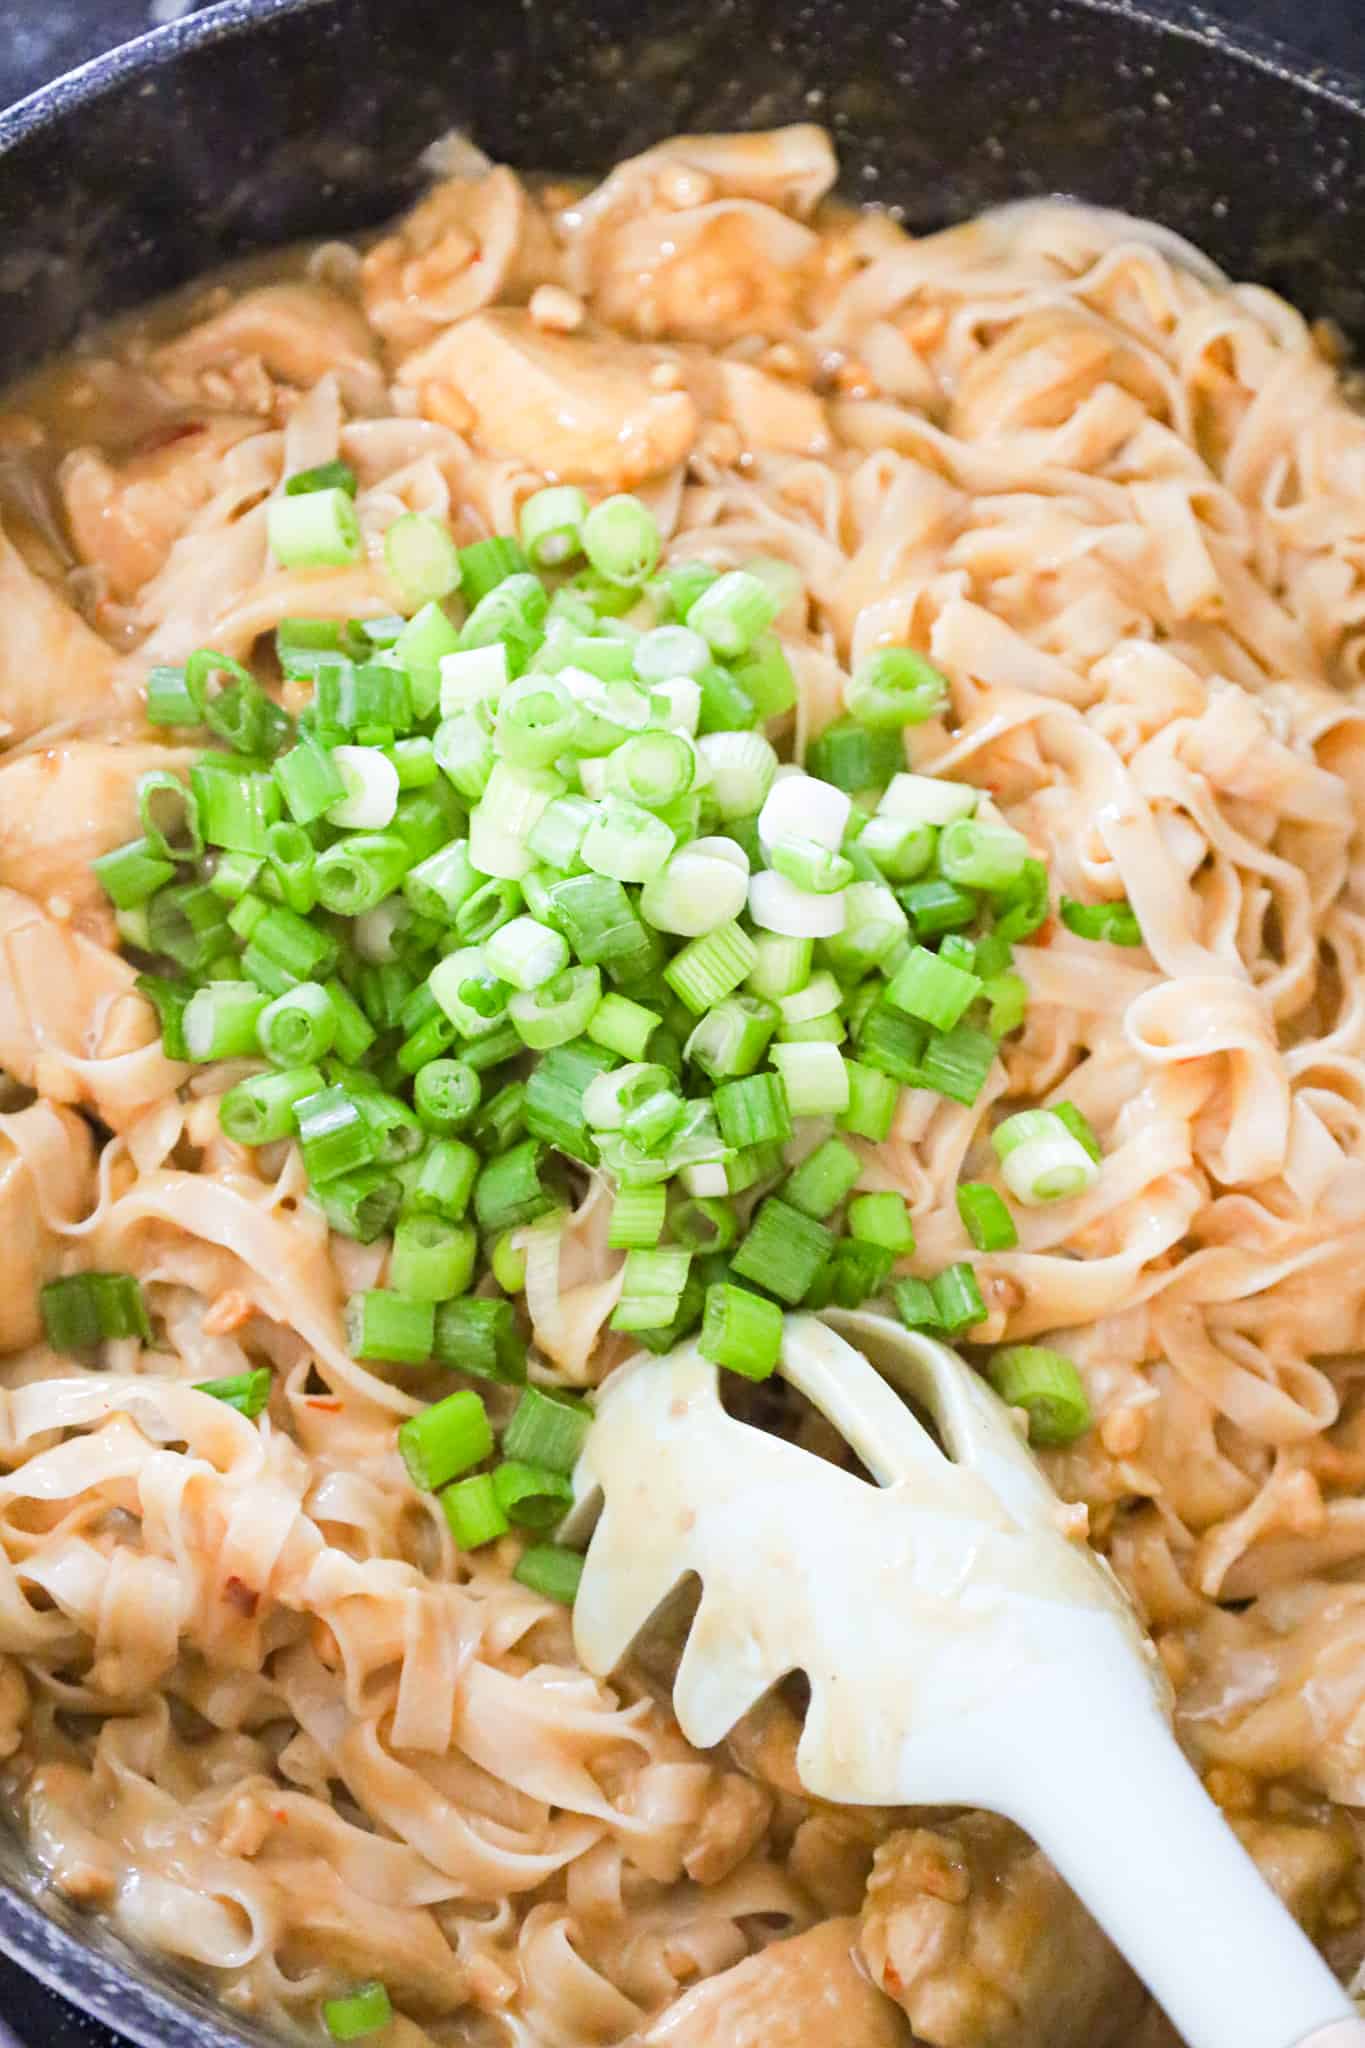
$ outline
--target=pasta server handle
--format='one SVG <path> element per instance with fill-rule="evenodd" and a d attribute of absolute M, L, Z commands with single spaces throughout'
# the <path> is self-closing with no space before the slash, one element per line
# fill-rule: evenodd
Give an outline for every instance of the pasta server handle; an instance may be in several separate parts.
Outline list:
<path fill-rule="evenodd" d="M 1325 1963 L 1279 1900 L 1199 1782 L 1158 1711 L 1137 1701 L 1128 1687 L 1110 1687 L 1092 1665 L 1079 1674 L 1067 1700 L 1057 1688 L 1015 1701 L 1021 1738 L 1011 1785 L 1001 1784 L 995 1803 L 1036 1840 L 1152 1992 L 1190 2048 L 1365 2048 L 1365 2026 Z"/>
<path fill-rule="evenodd" d="M 577 1504 L 562 1529 L 570 1542 L 592 1535 L 573 1619 L 578 1652 L 587 1670 L 607 1675 L 688 1573 L 702 1588 L 672 1689 L 681 1730 L 699 1748 L 713 1747 L 785 1673 L 804 1671 L 810 1693 L 795 1769 L 815 1797 L 854 1805 L 980 1805 L 1012 1818 L 1040 1843 L 1194 2048 L 1351 2048 L 1354 2007 L 1259 1873 L 1183 1758 L 1165 1719 L 1170 1688 L 1124 1592 L 1106 1563 L 1071 1535 L 1056 1497 L 995 1394 L 947 1347 L 875 1316 L 854 1312 L 787 1319 L 779 1370 L 855 1451 L 872 1482 L 726 1414 L 716 1371 L 692 1344 L 623 1366 L 606 1385 L 575 1478 Z"/>

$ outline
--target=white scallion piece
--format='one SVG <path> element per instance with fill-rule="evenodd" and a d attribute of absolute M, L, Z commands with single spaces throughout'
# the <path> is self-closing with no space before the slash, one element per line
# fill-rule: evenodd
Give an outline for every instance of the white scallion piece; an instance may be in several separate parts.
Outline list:
<path fill-rule="evenodd" d="M 481 702 L 499 697 L 509 682 L 506 646 L 499 642 L 446 655 L 440 659 L 440 709 L 443 717 L 452 716 L 456 711 L 473 707 Z"/>
<path fill-rule="evenodd" d="M 776 777 L 759 812 L 758 833 L 764 852 L 781 839 L 804 837 L 836 851 L 841 845 L 852 807 L 850 797 L 830 784 L 800 773 Z"/>
<path fill-rule="evenodd" d="M 1099 1176 L 1099 1166 L 1061 1118 L 1049 1110 L 1024 1111 L 1006 1119 L 991 1134 L 992 1145 L 1000 1162 L 1002 1180 L 1016 1199 L 1027 1205 L 1039 1205 L 1073 1197 L 1088 1190 Z"/>
<path fill-rule="evenodd" d="M 971 786 L 902 771 L 893 777 L 878 805 L 878 814 L 910 823 L 941 827 L 974 813 L 979 793 Z"/>
<path fill-rule="evenodd" d="M 820 895 L 801 890 L 780 874 L 767 871 L 751 876 L 749 884 L 749 907 L 752 920 L 757 927 L 791 937 L 831 938 L 844 930 L 846 910 L 843 893 Z"/>
<path fill-rule="evenodd" d="M 346 795 L 328 808 L 326 815 L 331 824 L 347 829 L 381 830 L 391 822 L 395 814 L 400 790 L 398 771 L 392 761 L 378 748 L 341 744 L 332 749 L 330 758 L 346 786 Z"/>
<path fill-rule="evenodd" d="M 747 865 L 740 867 L 729 854 L 701 850 L 710 842 L 696 842 L 675 852 L 660 873 L 645 883 L 640 896 L 640 913 L 655 929 L 686 937 L 698 937 L 736 918 L 744 908 L 749 884 Z"/>

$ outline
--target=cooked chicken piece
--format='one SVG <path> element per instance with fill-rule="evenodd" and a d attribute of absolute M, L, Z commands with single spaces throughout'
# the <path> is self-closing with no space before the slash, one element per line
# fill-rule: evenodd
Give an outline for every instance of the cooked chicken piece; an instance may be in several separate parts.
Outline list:
<path fill-rule="evenodd" d="M 522 303 L 540 283 L 556 279 L 559 258 L 545 217 L 512 171 L 498 166 L 484 175 L 453 177 L 436 186 L 403 220 L 398 228 L 371 248 L 361 268 L 365 303 L 370 322 L 399 356 L 431 339 L 438 330 L 494 301 Z"/>
<path fill-rule="evenodd" d="M 192 514 L 210 498 L 216 486 L 218 464 L 226 450 L 261 427 L 259 420 L 231 414 L 188 421 L 163 430 L 125 460 L 115 465 L 94 447 L 76 448 L 61 465 L 58 480 L 73 540 L 82 560 L 105 569 L 111 596 L 127 603 L 163 563 L 170 548 Z"/>
<path fill-rule="evenodd" d="M 603 232 L 594 245 L 590 269 L 579 280 L 598 318 L 610 326 L 648 338 L 667 337 L 719 345 L 754 335 L 780 337 L 794 326 L 801 296 L 819 253 L 819 238 L 784 214 L 743 200 L 699 206 L 685 213 L 654 212 Z"/>
<path fill-rule="evenodd" d="M 1119 2048 L 1141 2013 L 1145 1994 L 1116 1952 L 1040 1851 L 1009 1823 L 978 1812 L 931 1829 L 915 1828 L 893 1835 L 878 1852 L 862 1915 L 861 1950 L 875 1981 L 905 2009 L 916 2040 L 931 2048 Z"/>
<path fill-rule="evenodd" d="M 683 1866 L 689 1877 L 702 1886 L 719 1883 L 757 1846 L 771 1819 L 774 1801 L 769 1793 L 750 1779 L 735 1772 L 726 1772 L 711 1792 L 683 1856 Z"/>
<path fill-rule="evenodd" d="M 43 1101 L 11 1115 L 0 1115 L 0 1244 L 4 1246 L 5 1284 L 0 1293 L 0 1352 L 10 1352 L 37 1341 L 42 1332 L 38 1290 L 58 1269 L 63 1242 L 51 1226 L 54 1219 L 75 1221 L 86 1207 L 93 1179 L 94 1149 L 90 1128 L 76 1114 Z"/>
<path fill-rule="evenodd" d="M 0 528 L 0 748 L 58 722 L 72 726 L 110 705 L 115 654 L 49 584 L 36 575 Z"/>
<path fill-rule="evenodd" d="M 165 1058 L 153 1007 L 135 990 L 136 970 L 116 955 L 42 913 L 29 899 L 8 888 L 0 888 L 0 1066 L 18 1081 L 54 1101 L 90 1105 L 112 1129 L 122 1129 L 147 1108 L 174 1093 L 187 1069 Z"/>
<path fill-rule="evenodd" d="M 637 2038 L 638 2048 L 897 2048 L 907 2040 L 903 2022 L 894 2005 L 868 1982 L 855 1957 L 856 1920 L 832 1919 L 800 1935 L 778 1943 L 711 1978 L 677 2000 Z"/>
<path fill-rule="evenodd" d="M 827 452 L 831 444 L 824 404 L 809 390 L 744 363 L 726 361 L 720 365 L 724 415 L 735 425 L 748 449 L 769 449 L 814 456 Z"/>
<path fill-rule="evenodd" d="M 0 761 L 0 886 L 17 889 L 55 914 L 71 917 L 77 928 L 107 944 L 113 940 L 112 911 L 88 864 L 98 856 L 140 834 L 136 797 L 137 778 L 150 770 L 165 769 L 183 776 L 194 757 L 193 751 L 167 748 L 148 742 L 79 740 Z"/>
<path fill-rule="evenodd" d="M 232 371 L 237 367 L 260 363 L 271 380 L 307 389 L 328 373 L 335 373 L 344 397 L 355 410 L 373 410 L 382 399 L 384 387 L 374 341 L 362 313 L 346 298 L 324 286 L 305 282 L 286 282 L 253 289 L 157 350 L 149 367 L 168 390 L 192 403 L 221 402 L 233 391 Z"/>
<path fill-rule="evenodd" d="M 1228 1819 L 1266 1878 L 1303 1927 L 1314 1939 L 1321 1937 L 1331 1924 L 1331 1912 L 1360 1862 L 1350 1822 L 1344 1816 L 1324 1823 L 1228 1814 Z"/>
<path fill-rule="evenodd" d="M 541 330 L 524 312 L 503 309 L 476 314 L 454 326 L 403 364 L 398 381 L 422 392 L 424 410 L 433 411 L 429 387 L 454 389 L 473 413 L 475 436 L 490 453 L 519 461 L 554 478 L 625 491 L 678 465 L 689 453 L 698 427 L 696 408 L 685 390 L 659 390 L 650 378 L 658 360 L 652 351 L 613 339 L 560 335 Z"/>

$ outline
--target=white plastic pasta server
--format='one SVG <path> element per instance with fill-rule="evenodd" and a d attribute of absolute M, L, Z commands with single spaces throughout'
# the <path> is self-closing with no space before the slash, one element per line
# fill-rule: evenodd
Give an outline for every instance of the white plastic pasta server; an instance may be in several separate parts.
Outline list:
<path fill-rule="evenodd" d="M 578 1471 L 568 1541 L 592 1533 L 573 1621 L 578 1652 L 591 1672 L 609 1674 L 680 1579 L 696 1573 L 702 1592 L 673 1686 L 677 1720 L 695 1746 L 712 1747 L 786 1673 L 804 1671 L 811 1693 L 796 1768 L 811 1794 L 844 1804 L 981 1805 L 1013 1819 L 1043 1847 L 1194 2048 L 1365 2048 L 1365 2023 L 1205 1794 L 1170 1733 L 1164 1672 L 1108 1564 L 1065 1533 L 1059 1503 L 995 1394 L 950 1349 L 871 1314 L 789 1317 L 779 1371 L 827 1417 L 877 1484 L 726 1414 L 715 1369 L 692 1345 L 627 1364 L 606 1386 Z M 931 1418 L 936 1435 L 921 1424 L 897 1387 Z"/>

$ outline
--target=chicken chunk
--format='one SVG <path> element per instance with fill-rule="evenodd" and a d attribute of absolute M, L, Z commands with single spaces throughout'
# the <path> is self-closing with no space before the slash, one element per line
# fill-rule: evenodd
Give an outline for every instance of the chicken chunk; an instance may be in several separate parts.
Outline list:
<path fill-rule="evenodd" d="M 1007 1822 L 978 1812 L 935 1829 L 913 1828 L 891 1836 L 878 1852 L 862 1915 L 861 1950 L 875 1982 L 901 2005 L 924 2048 L 1119 2048 L 1142 2011 L 1145 1994 L 1113 1948 L 1040 1851 Z"/>
<path fill-rule="evenodd" d="M 674 136 L 616 167 L 577 211 L 586 220 L 652 206 L 660 197 L 694 205 L 703 197 L 745 198 L 777 207 L 805 217 L 830 190 L 837 176 L 837 159 L 827 131 L 815 124 L 793 124 L 779 129 L 739 133 Z"/>
<path fill-rule="evenodd" d="M 0 887 L 19 889 L 37 903 L 73 920 L 78 928 L 108 944 L 114 931 L 109 905 L 90 869 L 91 860 L 140 833 L 135 787 L 142 773 L 161 768 L 185 776 L 194 753 L 137 741 L 120 742 L 78 740 L 0 762 Z"/>
<path fill-rule="evenodd" d="M 111 596 L 127 603 L 159 569 L 192 513 L 206 503 L 216 487 L 218 465 L 225 451 L 261 427 L 258 420 L 238 415 L 224 415 L 187 421 L 163 430 L 121 463 L 112 463 L 95 447 L 75 448 L 62 464 L 58 481 L 73 541 L 83 561 L 104 569 Z"/>
<path fill-rule="evenodd" d="M 719 366 L 724 414 L 738 430 L 746 449 L 765 449 L 814 456 L 829 452 L 831 441 L 824 405 L 809 389 L 771 375 L 747 363 L 724 362 Z"/>
<path fill-rule="evenodd" d="M 249 401 L 247 410 L 272 411 L 271 397 L 249 373 L 257 365 L 270 380 L 306 390 L 333 372 L 347 401 L 355 410 L 374 411 L 382 399 L 384 384 L 373 337 L 361 312 L 341 294 L 317 283 L 286 282 L 253 289 L 159 348 L 150 360 L 153 373 L 171 394 L 193 404 Z"/>
<path fill-rule="evenodd" d="M 629 489 L 680 464 L 691 450 L 698 424 L 695 405 L 686 391 L 659 389 L 650 378 L 658 360 L 650 350 L 612 339 L 559 335 L 540 330 L 523 311 L 501 309 L 477 314 L 453 327 L 403 363 L 398 380 L 422 392 L 424 409 L 433 411 L 430 386 L 453 388 L 472 412 L 476 437 L 490 453 L 517 460 L 552 477 L 616 490 Z"/>
<path fill-rule="evenodd" d="M 899 2048 L 908 2038 L 896 2007 L 868 1982 L 855 1957 L 857 1922 L 851 1918 L 832 1919 L 800 1935 L 775 1944 L 701 1984 L 677 2000 L 638 2037 L 638 2048 L 839 2048 Z"/>
<path fill-rule="evenodd" d="M 86 1206 L 93 1181 L 94 1147 L 89 1127 L 75 1113 L 38 1101 L 24 1111 L 0 1116 L 0 1236 L 5 1258 L 5 1286 L 0 1292 L 0 1354 L 36 1342 L 42 1334 L 39 1288 L 58 1271 L 62 1240 L 52 1228 L 53 1219 L 76 1220 Z"/>
<path fill-rule="evenodd" d="M 52 1101 L 90 1105 L 113 1130 L 123 1129 L 149 1107 L 175 1092 L 187 1069 L 164 1056 L 154 1009 L 135 988 L 136 970 L 117 956 L 42 913 L 27 897 L 0 886 L 0 1069 Z"/>
<path fill-rule="evenodd" d="M 362 270 L 364 300 L 371 323 L 399 357 L 432 338 L 437 331 L 495 301 L 522 303 L 539 283 L 556 279 L 559 261 L 547 221 L 516 175 L 502 166 L 481 175 L 453 177 L 436 186 L 403 220 L 398 228 L 368 251 Z"/>
<path fill-rule="evenodd" d="M 58 722 L 74 724 L 110 706 L 115 660 L 113 651 L 54 589 L 31 569 L 10 539 L 0 529 L 0 748 Z"/>
<path fill-rule="evenodd" d="M 664 337 L 719 346 L 754 335 L 778 338 L 791 330 L 820 246 L 815 233 L 775 210 L 746 202 L 721 202 L 682 213 L 654 212 L 602 235 L 594 252 L 587 288 L 593 311 L 607 325 L 648 338 Z"/>

